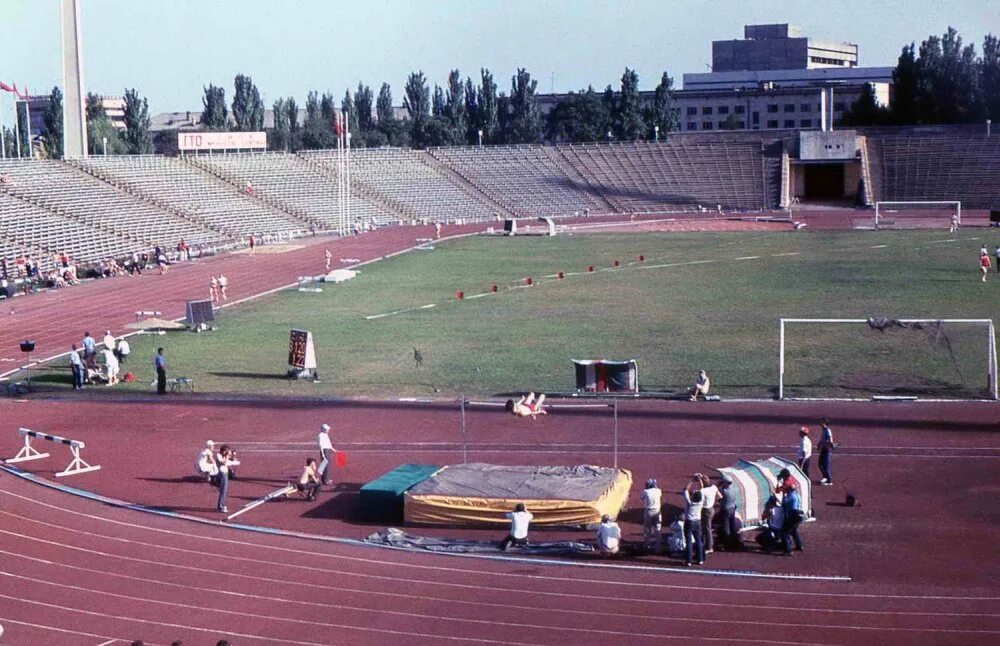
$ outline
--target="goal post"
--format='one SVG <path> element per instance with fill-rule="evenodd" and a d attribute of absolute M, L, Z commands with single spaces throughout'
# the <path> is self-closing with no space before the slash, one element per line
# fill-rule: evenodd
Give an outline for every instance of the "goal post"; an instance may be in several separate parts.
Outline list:
<path fill-rule="evenodd" d="M 878 390 L 914 400 L 917 394 L 940 391 L 943 397 L 971 399 L 983 398 L 998 400 L 998 366 L 995 327 L 992 319 L 895 319 L 873 318 L 841 319 L 779 318 L 778 399 L 798 398 L 788 396 L 789 382 L 786 369 L 789 359 L 809 364 L 812 374 L 795 385 L 801 387 L 804 380 L 819 390 L 834 391 L 839 389 L 870 390 L 876 398 Z M 795 326 L 831 326 L 843 328 L 839 335 L 833 334 L 826 346 L 815 335 L 806 342 L 799 341 L 803 351 L 796 356 L 797 345 L 790 342 L 788 329 Z M 922 331 L 936 348 L 922 355 L 918 345 L 906 337 L 891 338 L 885 334 L 890 330 Z M 849 385 L 838 384 L 835 373 L 840 370 L 847 374 L 856 369 L 862 375 L 872 375 L 871 383 Z M 822 394 L 807 399 L 831 399 L 842 398 Z M 976 376 L 981 374 L 986 373 L 985 388 Z M 875 333 L 863 338 L 863 329 Z M 954 373 L 953 375 L 933 374 L 937 371 Z M 936 358 L 928 356 L 936 352 L 940 356 Z M 851 364 L 845 367 L 839 361 Z"/>
<path fill-rule="evenodd" d="M 952 216 L 956 218 L 955 223 L 960 225 L 962 212 L 961 201 L 879 201 L 875 203 L 874 228 L 932 228 L 937 226 L 950 227 L 952 223 Z"/>

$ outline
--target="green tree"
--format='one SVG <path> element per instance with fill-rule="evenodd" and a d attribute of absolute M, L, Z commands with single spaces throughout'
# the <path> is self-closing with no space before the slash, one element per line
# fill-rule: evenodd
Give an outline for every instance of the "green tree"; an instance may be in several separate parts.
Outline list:
<path fill-rule="evenodd" d="M 984 39 L 982 59 L 980 69 L 980 81 L 984 110 L 989 118 L 996 123 L 1000 123 L 1000 40 L 994 34 L 987 34 Z"/>
<path fill-rule="evenodd" d="M 376 114 L 377 120 L 380 125 L 395 120 L 395 115 L 393 110 L 391 89 L 388 83 L 383 83 L 380 89 L 376 104 Z"/>
<path fill-rule="evenodd" d="M 268 143 L 271 150 L 288 151 L 290 136 L 287 109 L 287 104 L 285 99 L 279 97 L 273 104 L 272 109 L 273 125 Z"/>
<path fill-rule="evenodd" d="M 616 135 L 620 140 L 629 141 L 634 141 L 643 137 L 646 133 L 646 127 L 641 108 L 638 85 L 639 81 L 637 73 L 633 70 L 626 68 L 621 79 L 621 88 L 618 98 L 618 104 L 616 112 L 615 129 Z"/>
<path fill-rule="evenodd" d="M 332 119 L 335 112 L 332 95 L 328 93 L 323 95 L 322 104 L 318 92 L 310 91 L 307 96 L 307 100 L 305 105 L 306 117 L 302 127 L 301 140 L 302 147 L 306 149 L 326 149 L 335 148 L 337 144 L 337 139 L 333 129 Z"/>
<path fill-rule="evenodd" d="M 366 134 L 375 129 L 375 124 L 373 116 L 373 102 L 374 98 L 371 88 L 359 82 L 359 84 L 354 96 L 354 103 L 357 114 L 357 119 L 359 130 Z"/>
<path fill-rule="evenodd" d="M 125 145 L 126 152 L 130 154 L 149 154 L 153 152 L 152 140 L 149 131 L 150 123 L 147 98 L 139 96 L 137 89 L 125 89 L 124 100 L 124 116 L 125 128 L 122 134 L 122 139 Z"/>
<path fill-rule="evenodd" d="M 294 97 L 289 97 L 285 105 L 288 125 L 289 137 L 288 146 L 291 151 L 299 151 L 302 147 L 301 134 L 301 130 L 299 122 L 299 110 Z"/>
<path fill-rule="evenodd" d="M 53 87 L 49 97 L 49 103 L 43 115 L 43 136 L 46 143 L 46 150 L 49 158 L 56 159 L 62 159 L 64 152 L 63 119 L 63 95 L 59 87 Z"/>
<path fill-rule="evenodd" d="M 595 142 L 603 140 L 608 119 L 607 110 L 601 97 L 594 90 L 592 86 L 576 94 L 571 92 L 567 97 L 557 103 L 547 116 L 546 136 L 550 141 L 557 142 L 563 141 L 576 142 Z"/>
<path fill-rule="evenodd" d="M 16 125 L 15 132 L 17 135 L 16 140 L 16 153 L 23 157 L 33 157 L 32 143 L 30 137 L 28 125 L 28 116 L 27 103 L 22 101 L 15 101 L 15 115 Z"/>
<path fill-rule="evenodd" d="M 512 76 L 510 102 L 510 134 L 512 138 L 512 143 L 536 143 L 541 135 L 541 117 L 535 96 L 537 83 L 524 68 L 518 68 L 516 75 Z"/>
<path fill-rule="evenodd" d="M 498 119 L 498 87 L 490 71 L 485 68 L 481 68 L 481 83 L 477 94 L 478 112 L 477 129 L 483 130 L 483 138 L 485 143 L 498 143 L 502 138 L 498 131 L 499 126 Z"/>
<path fill-rule="evenodd" d="M 409 115 L 410 125 L 410 137 L 412 145 L 419 147 L 425 146 L 426 135 L 425 131 L 427 122 L 430 118 L 430 93 L 423 71 L 410 74 L 404 89 L 404 107 Z"/>
<path fill-rule="evenodd" d="M 347 115 L 347 124 L 350 135 L 352 147 L 364 147 L 364 140 L 361 134 L 358 122 L 359 120 L 357 110 L 349 90 L 347 90 L 341 104 L 341 114 Z"/>
<path fill-rule="evenodd" d="M 460 76 L 460 72 L 456 69 L 449 74 L 448 83 L 445 98 L 446 103 L 444 113 L 453 132 L 451 138 L 456 144 L 464 142 L 467 136 L 467 116 L 465 106 L 465 88 Z"/>
<path fill-rule="evenodd" d="M 207 130 L 221 131 L 226 130 L 228 123 L 228 111 L 226 105 L 224 88 L 212 85 L 204 87 L 203 106 L 203 111 L 199 121 Z"/>
<path fill-rule="evenodd" d="M 466 142 L 470 144 L 477 144 L 480 119 L 478 97 L 478 92 L 471 78 L 466 78 L 464 89 L 464 94 L 463 98 L 466 121 Z"/>
<path fill-rule="evenodd" d="M 680 114 L 673 95 L 673 80 L 666 71 L 662 74 L 660 82 L 654 90 L 654 98 L 647 117 L 649 127 L 659 127 L 659 131 L 662 136 L 666 136 L 670 132 L 680 130 Z"/>
<path fill-rule="evenodd" d="M 918 111 L 917 107 L 918 83 L 915 43 L 911 43 L 903 48 L 893 72 L 893 87 L 894 95 L 891 107 L 895 123 L 902 125 L 908 125 L 917 123 Z"/>
<path fill-rule="evenodd" d="M 731 113 L 719 127 L 723 130 L 735 130 L 740 129 L 739 121 L 736 115 Z"/>
<path fill-rule="evenodd" d="M 102 99 L 99 95 L 91 93 L 87 95 L 85 108 L 87 125 L 88 149 L 91 155 L 99 155 L 104 153 L 106 140 L 106 149 L 108 154 L 123 154 L 126 150 L 119 133 L 107 115 L 102 103 Z"/>
<path fill-rule="evenodd" d="M 866 83 L 863 87 L 859 97 L 841 117 L 841 125 L 848 126 L 887 125 L 892 122 L 892 113 L 888 108 L 880 105 L 877 100 L 874 89 L 870 83 Z"/>
<path fill-rule="evenodd" d="M 439 116 L 444 117 L 446 110 L 446 101 L 444 92 L 440 86 L 436 85 L 435 84 L 433 93 L 431 114 L 435 117 Z"/>
<path fill-rule="evenodd" d="M 16 143 L 14 131 L 4 126 L 0 126 L 3 133 L 2 139 L 3 143 L 3 156 L 8 157 L 6 158 L 16 157 Z"/>
<path fill-rule="evenodd" d="M 263 129 L 264 108 L 260 93 L 249 76 L 238 74 L 234 80 L 234 94 L 232 106 L 233 125 L 235 131 L 257 132 Z"/>
<path fill-rule="evenodd" d="M 511 104 L 511 100 L 504 92 L 500 92 L 497 96 L 497 125 L 494 131 L 491 143 L 498 143 L 502 144 L 513 143 Z"/>
<path fill-rule="evenodd" d="M 332 93 L 328 92 L 321 95 L 319 106 L 320 106 L 319 113 L 322 120 L 328 124 L 335 124 L 338 113 L 336 106 L 336 101 Z"/>

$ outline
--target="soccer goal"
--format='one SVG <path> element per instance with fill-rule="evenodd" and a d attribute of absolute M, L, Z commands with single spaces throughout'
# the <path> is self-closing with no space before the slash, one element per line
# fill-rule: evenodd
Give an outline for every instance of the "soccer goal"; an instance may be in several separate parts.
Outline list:
<path fill-rule="evenodd" d="M 994 324 L 992 319 L 823 319 L 781 318 L 779 325 L 778 399 L 998 399 L 997 354 Z"/>
<path fill-rule="evenodd" d="M 956 224 L 961 224 L 961 201 L 879 201 L 875 203 L 874 224 L 875 229 L 926 228 L 950 228 L 954 220 Z"/>

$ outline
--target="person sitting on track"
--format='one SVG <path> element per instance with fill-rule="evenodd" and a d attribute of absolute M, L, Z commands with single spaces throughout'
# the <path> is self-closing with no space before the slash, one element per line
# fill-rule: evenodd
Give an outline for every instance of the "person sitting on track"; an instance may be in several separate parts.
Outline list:
<path fill-rule="evenodd" d="M 530 522 L 533 518 L 533 515 L 527 511 L 525 503 L 521 502 L 516 504 L 515 511 L 506 513 L 506 517 L 511 520 L 511 526 L 509 534 L 504 538 L 500 545 L 501 550 L 506 551 L 511 545 L 524 546 L 528 545 L 528 530 Z"/>
<path fill-rule="evenodd" d="M 603 515 L 597 531 L 597 547 L 602 556 L 613 556 L 618 554 L 620 548 L 621 530 L 619 526 L 616 522 L 612 521 L 610 515 Z"/>
<path fill-rule="evenodd" d="M 321 486 L 317 472 L 317 463 L 315 459 L 311 457 L 307 459 L 301 475 L 296 486 L 297 491 L 308 501 L 314 501 Z"/>
<path fill-rule="evenodd" d="M 506 411 L 518 417 L 530 417 L 533 419 L 540 415 L 544 415 L 548 413 L 543 406 L 545 399 L 545 394 L 539 395 L 536 401 L 535 393 L 531 392 L 526 396 L 522 397 L 516 402 L 513 400 L 507 400 L 505 407 Z"/>
<path fill-rule="evenodd" d="M 196 462 L 196 472 L 199 476 L 203 477 L 214 486 L 216 485 L 219 471 L 214 452 L 214 442 L 207 439 L 206 446 L 198 455 Z"/>
<path fill-rule="evenodd" d="M 710 380 L 705 370 L 700 370 L 699 375 L 695 383 L 689 391 L 691 401 L 696 401 L 700 396 L 702 399 L 706 399 L 708 395 L 710 387 Z"/>

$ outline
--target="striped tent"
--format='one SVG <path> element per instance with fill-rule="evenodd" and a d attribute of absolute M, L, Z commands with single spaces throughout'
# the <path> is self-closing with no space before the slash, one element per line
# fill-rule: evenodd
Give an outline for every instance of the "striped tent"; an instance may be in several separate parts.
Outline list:
<path fill-rule="evenodd" d="M 778 457 L 771 457 L 765 460 L 751 461 L 740 459 L 734 466 L 717 469 L 720 473 L 732 480 L 737 491 L 737 511 L 742 521 L 744 529 L 752 529 L 764 524 L 761 517 L 767 500 L 776 489 L 778 473 L 783 469 L 788 469 L 791 474 L 791 479 L 796 483 L 807 520 L 812 520 L 812 505 L 811 482 L 794 462 Z"/>

